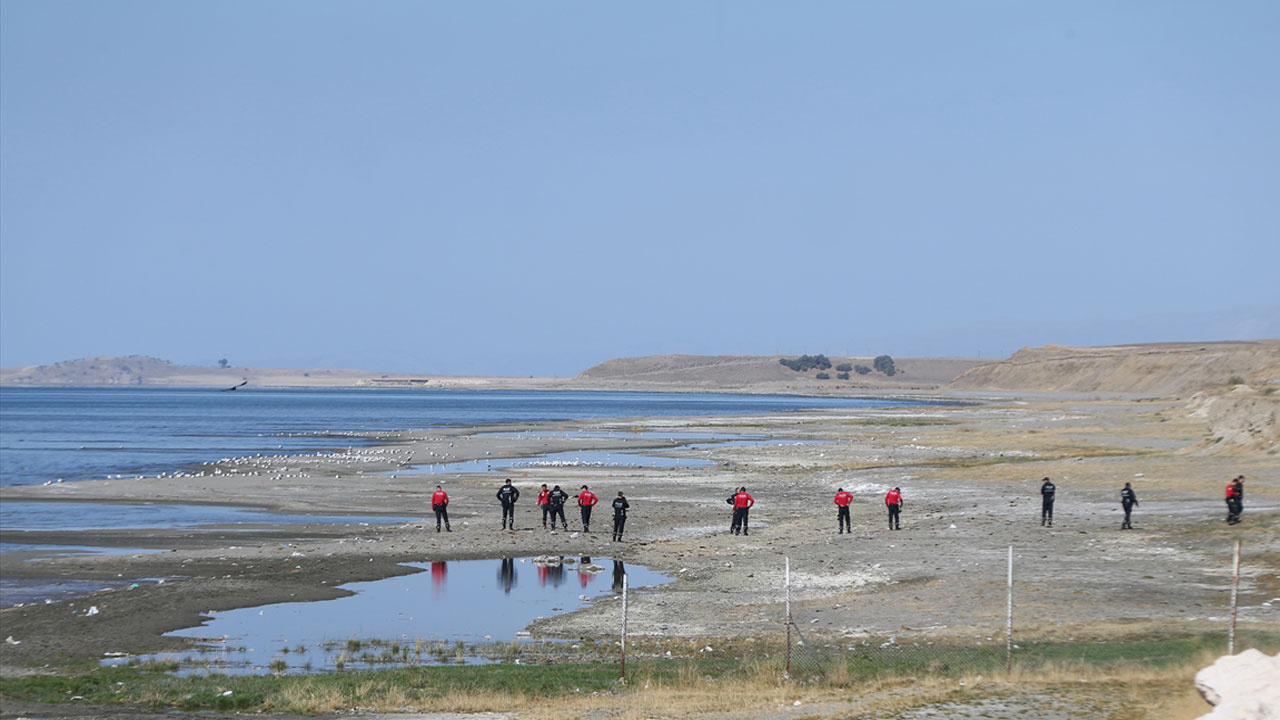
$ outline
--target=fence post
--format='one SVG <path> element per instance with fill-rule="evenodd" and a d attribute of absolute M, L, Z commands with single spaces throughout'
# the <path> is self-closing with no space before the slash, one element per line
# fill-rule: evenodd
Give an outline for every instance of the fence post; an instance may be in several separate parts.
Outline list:
<path fill-rule="evenodd" d="M 1013 599 L 1013 546 L 1008 547 L 1007 592 L 1006 645 L 1006 672 L 1011 672 L 1012 664 L 1012 621 Z"/>
<path fill-rule="evenodd" d="M 625 658 L 627 637 L 628 597 L 628 577 L 624 572 L 622 586 L 622 621 L 620 651 L 620 680 L 625 684 Z"/>
<path fill-rule="evenodd" d="M 1230 602 L 1230 621 L 1228 639 L 1228 655 L 1234 655 L 1236 623 L 1237 617 L 1239 573 L 1240 558 L 1241 552 L 1241 540 L 1237 539 L 1234 544 L 1233 563 L 1233 578 Z"/>
<path fill-rule="evenodd" d="M 792 624 L 791 603 L 790 580 L 790 564 L 789 557 L 785 557 L 784 577 L 786 624 L 786 663 L 785 672 L 787 677 L 790 677 L 791 667 L 791 630 Z"/>

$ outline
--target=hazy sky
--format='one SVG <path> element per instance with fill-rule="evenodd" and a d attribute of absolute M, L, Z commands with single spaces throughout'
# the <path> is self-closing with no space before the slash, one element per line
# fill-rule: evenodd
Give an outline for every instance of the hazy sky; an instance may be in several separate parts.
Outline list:
<path fill-rule="evenodd" d="M 147 354 L 183 363 L 348 367 L 419 372 L 570 375 L 609 357 L 661 353 L 724 354 L 1006 355 L 1021 346 L 1280 337 L 1280 2 L 636 2 L 132 2 L 5 0 L 0 5 L 0 364 L 29 364 L 100 355 Z"/>

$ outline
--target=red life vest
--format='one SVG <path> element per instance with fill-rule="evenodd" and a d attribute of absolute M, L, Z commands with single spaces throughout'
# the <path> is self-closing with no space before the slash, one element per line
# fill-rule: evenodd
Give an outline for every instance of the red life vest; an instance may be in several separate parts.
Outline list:
<path fill-rule="evenodd" d="M 597 496 L 589 490 L 583 490 L 578 497 L 578 501 L 579 505 L 588 507 L 593 506 L 598 502 Z"/>
<path fill-rule="evenodd" d="M 1233 481 L 1227 484 L 1225 492 L 1225 499 L 1231 499 L 1237 495 L 1237 487 Z"/>
<path fill-rule="evenodd" d="M 901 504 L 901 494 L 898 490 L 895 489 L 888 491 L 885 497 L 885 505 L 896 505 Z"/>
<path fill-rule="evenodd" d="M 754 504 L 754 498 L 745 492 L 740 492 L 735 494 L 733 507 L 736 509 L 751 508 Z"/>
<path fill-rule="evenodd" d="M 834 503 L 840 507 L 847 507 L 851 503 L 853 498 L 852 494 L 846 491 L 842 491 L 835 494 Z"/>
<path fill-rule="evenodd" d="M 541 490 L 538 496 L 536 504 L 540 505 L 548 503 L 548 499 L 550 492 L 549 490 Z"/>
<path fill-rule="evenodd" d="M 431 501 L 433 505 L 448 505 L 449 501 L 446 491 L 438 490 L 433 493 Z"/>

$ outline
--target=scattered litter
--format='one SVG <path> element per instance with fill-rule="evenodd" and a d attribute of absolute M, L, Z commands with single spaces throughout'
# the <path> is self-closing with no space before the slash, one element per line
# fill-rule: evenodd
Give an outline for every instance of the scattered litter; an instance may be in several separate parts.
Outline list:
<path fill-rule="evenodd" d="M 85 614 L 87 616 L 93 616 L 99 614 L 99 610 L 96 605 L 90 607 Z"/>
<path fill-rule="evenodd" d="M 5 642 L 10 645 L 16 645 L 21 644 L 21 641 L 14 639 L 12 635 L 6 637 Z"/>
<path fill-rule="evenodd" d="M 103 657 L 127 657 L 128 653 L 124 652 L 114 651 L 103 652 Z"/>
<path fill-rule="evenodd" d="M 221 693 L 220 692 L 220 696 L 230 696 L 234 693 L 233 692 L 232 690 L 227 690 Z"/>
<path fill-rule="evenodd" d="M 955 529 L 958 527 L 954 524 L 950 524 L 949 529 Z"/>
<path fill-rule="evenodd" d="M 1144 473 L 1135 473 L 1134 477 L 1144 477 Z"/>

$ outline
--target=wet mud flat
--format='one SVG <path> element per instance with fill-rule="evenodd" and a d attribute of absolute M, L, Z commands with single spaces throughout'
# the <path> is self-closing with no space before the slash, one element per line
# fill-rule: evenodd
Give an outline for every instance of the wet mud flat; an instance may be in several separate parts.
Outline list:
<path fill-rule="evenodd" d="M 616 423 L 557 423 L 379 434 L 375 445 L 342 452 L 228 463 L 219 474 L 181 482 L 153 477 L 22 489 L 13 499 L 201 503 L 264 507 L 276 512 L 418 516 L 422 520 L 376 524 L 280 524 L 227 532 L 191 529 L 112 531 L 111 538 L 122 546 L 163 550 L 149 553 L 57 556 L 38 563 L 45 577 L 182 577 L 181 581 L 113 589 L 84 598 L 0 610 L 6 633 L 22 644 L 3 646 L 5 673 L 28 672 L 45 664 L 184 648 L 184 641 L 163 634 L 197 624 L 211 611 L 342 597 L 340 585 L 406 574 L 404 563 L 542 555 L 615 557 L 668 574 L 675 582 L 639 592 L 631 606 L 630 633 L 657 639 L 741 637 L 782 632 L 783 561 L 791 558 L 794 609 L 807 634 L 836 641 L 888 636 L 983 634 L 1003 626 L 1006 553 L 1014 545 L 1018 628 L 1075 636 L 1137 620 L 1224 627 L 1231 540 L 1241 536 L 1247 545 L 1241 598 L 1250 622 L 1275 623 L 1277 559 L 1280 555 L 1280 475 L 1273 458 L 1201 455 L 1185 451 L 1203 440 L 1203 427 L 1180 417 L 1177 403 L 1084 399 L 1000 398 L 981 406 L 815 411 L 760 416 L 632 419 Z M 532 466 L 501 473 L 414 474 L 412 465 L 586 450 L 636 450 L 711 461 L 700 467 Z M 542 483 L 575 489 L 587 483 L 602 499 L 585 534 L 575 507 L 565 508 L 571 532 L 545 532 L 532 501 Z M 617 607 L 603 602 L 529 627 L 537 638 L 613 637 L 620 621 Z M 1227 529 L 1221 522 L 1220 484 L 1241 472 L 1250 478 L 1244 524 Z M 748 536 L 729 536 L 727 495 L 744 485 L 756 500 Z M 502 531 L 494 492 L 506 476 L 522 490 L 515 531 Z M 623 543 L 612 542 L 606 503 L 621 490 L 632 504 Z M 428 497 L 438 483 L 448 489 L 453 533 L 435 533 Z M 1059 489 L 1053 529 L 1039 527 L 1039 477 L 1052 476 Z M 766 443 L 722 445 L 656 437 L 664 432 L 750 435 Z M 837 535 L 832 497 L 838 486 L 854 492 L 852 534 Z M 1132 481 L 1142 500 L 1131 531 L 1120 532 L 1118 489 Z M 903 488 L 902 531 L 887 530 L 882 498 L 888 487 Z M 630 429 L 652 435 L 637 438 L 575 436 Z M 4 574 L 35 572 L 26 561 L 5 558 Z M 75 544 L 69 534 L 47 532 L 42 541 Z"/>

